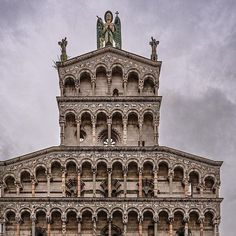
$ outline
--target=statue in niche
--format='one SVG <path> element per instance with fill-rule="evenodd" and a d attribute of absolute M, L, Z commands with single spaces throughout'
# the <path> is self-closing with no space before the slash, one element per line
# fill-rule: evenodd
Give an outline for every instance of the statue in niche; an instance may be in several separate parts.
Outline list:
<path fill-rule="evenodd" d="M 114 46 L 117 48 L 121 49 L 121 22 L 119 16 L 118 18 L 118 14 L 120 13 L 116 12 L 116 16 L 113 24 L 113 15 L 111 11 L 107 11 L 104 16 L 105 22 L 99 17 L 97 15 L 97 47 L 98 49 L 103 47 L 106 46 Z"/>

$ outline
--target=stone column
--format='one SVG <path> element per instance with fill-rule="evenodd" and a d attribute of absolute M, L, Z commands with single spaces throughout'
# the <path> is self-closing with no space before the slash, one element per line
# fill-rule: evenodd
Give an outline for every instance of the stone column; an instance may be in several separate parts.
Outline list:
<path fill-rule="evenodd" d="M 219 236 L 219 220 L 215 220 L 214 223 L 214 236 Z"/>
<path fill-rule="evenodd" d="M 2 224 L 3 228 L 3 236 L 7 235 L 6 234 L 6 222 L 4 218 L 3 221 L 3 226 Z"/>
<path fill-rule="evenodd" d="M 143 171 L 141 167 L 139 169 L 139 197 L 142 197 L 142 171 Z"/>
<path fill-rule="evenodd" d="M 107 170 L 108 174 L 108 197 L 111 197 L 112 195 L 112 168 L 108 168 Z"/>
<path fill-rule="evenodd" d="M 92 96 L 95 96 L 95 89 L 96 79 L 94 76 L 91 81 L 92 85 Z"/>
<path fill-rule="evenodd" d="M 93 197 L 96 197 L 96 168 L 94 168 L 92 169 L 93 175 Z"/>
<path fill-rule="evenodd" d="M 62 219 L 62 235 L 65 236 L 66 236 L 66 220 L 64 219 Z"/>
<path fill-rule="evenodd" d="M 169 169 L 169 192 L 172 196 L 173 190 L 173 174 L 174 174 L 172 169 Z"/>
<path fill-rule="evenodd" d="M 35 176 L 31 176 L 31 188 L 32 192 L 31 190 L 32 194 L 32 197 L 35 197 L 35 187 L 36 181 L 34 177 Z"/>
<path fill-rule="evenodd" d="M 78 168 L 77 173 L 77 197 L 81 197 L 81 170 L 82 169 Z"/>
<path fill-rule="evenodd" d="M 127 75 L 126 77 L 125 75 L 123 84 L 124 86 L 124 96 L 126 96 L 127 92 Z"/>
<path fill-rule="evenodd" d="M 80 146 L 80 129 L 81 121 L 79 120 L 77 120 L 77 145 Z"/>
<path fill-rule="evenodd" d="M 47 175 L 47 196 L 50 197 L 50 185 L 51 179 L 51 175 L 49 172 Z"/>
<path fill-rule="evenodd" d="M 184 228 L 185 234 L 183 234 L 187 236 L 188 234 L 188 230 L 189 224 L 188 226 L 189 219 L 187 216 L 184 220 L 185 223 Z"/>
<path fill-rule="evenodd" d="M 78 78 L 75 82 L 76 96 L 79 96 L 80 86 L 80 84 Z"/>
<path fill-rule="evenodd" d="M 123 228 L 124 226 L 123 236 L 126 236 L 127 232 L 128 217 L 127 212 L 126 211 L 125 213 L 124 211 L 123 220 Z"/>
<path fill-rule="evenodd" d="M 0 222 L 0 236 L 4 236 L 3 231 L 3 222 Z"/>
<path fill-rule="evenodd" d="M 127 178 L 128 168 L 125 166 L 123 171 L 124 175 L 124 197 L 126 197 L 127 193 Z"/>
<path fill-rule="evenodd" d="M 16 195 L 19 196 L 20 194 L 21 184 L 17 181 L 15 182 L 16 188 Z"/>
<path fill-rule="evenodd" d="M 65 167 L 62 167 L 62 196 L 65 197 L 66 195 L 66 188 L 65 184 L 66 180 L 66 171 Z"/>
<path fill-rule="evenodd" d="M 112 220 L 111 217 L 109 217 L 108 222 L 108 236 L 112 236 L 112 226 L 111 228 L 112 224 Z"/>
<path fill-rule="evenodd" d="M 158 91 L 159 87 L 157 82 L 155 85 L 155 96 L 158 96 Z"/>
<path fill-rule="evenodd" d="M 0 182 L 0 198 L 3 197 L 3 192 L 4 194 L 3 187 L 3 183 Z"/>
<path fill-rule="evenodd" d="M 143 142 L 142 138 L 143 139 L 142 135 L 143 133 L 142 129 L 143 125 L 143 119 L 140 118 L 139 123 L 139 146 L 142 146 L 142 140 Z"/>
<path fill-rule="evenodd" d="M 123 143 L 126 147 L 127 141 L 127 124 L 128 118 L 127 117 L 123 117 Z"/>
<path fill-rule="evenodd" d="M 157 167 L 155 167 L 154 172 L 154 196 L 157 197 L 158 195 L 158 171 Z"/>
<path fill-rule="evenodd" d="M 96 218 L 94 215 L 93 220 L 93 236 L 96 236 L 97 235 L 96 230 L 97 232 L 96 228 L 97 228 L 96 222 Z"/>
<path fill-rule="evenodd" d="M 35 236 L 35 232 L 36 234 L 35 230 L 36 220 L 35 215 L 33 215 L 31 216 L 32 226 L 32 236 Z"/>
<path fill-rule="evenodd" d="M 200 220 L 200 236 L 203 236 L 204 234 L 204 227 L 203 223 L 204 221 L 204 217 L 201 217 Z"/>
<path fill-rule="evenodd" d="M 108 95 L 111 95 L 111 81 L 112 83 L 111 78 L 111 73 L 112 75 L 111 71 L 107 71 L 107 76 L 108 90 Z"/>
<path fill-rule="evenodd" d="M 65 123 L 64 122 L 60 122 L 60 133 L 61 145 L 64 145 L 65 143 Z"/>
<path fill-rule="evenodd" d="M 142 236 L 142 227 L 143 219 L 141 215 L 139 218 L 139 228 L 138 226 L 139 230 L 139 236 Z"/>
<path fill-rule="evenodd" d="M 21 220 L 19 215 L 17 216 L 16 217 L 16 236 L 20 236 L 20 228 Z"/>
<path fill-rule="evenodd" d="M 143 84 L 140 84 L 139 87 L 139 93 L 141 97 L 143 93 Z"/>
<path fill-rule="evenodd" d="M 96 143 L 96 117 L 93 117 L 92 120 L 92 142 L 94 146 Z"/>
<path fill-rule="evenodd" d="M 155 117 L 154 122 L 154 136 L 155 144 L 158 145 L 159 145 L 159 141 L 158 143 L 159 137 L 158 129 L 159 125 L 159 115 L 158 113 L 158 117 Z"/>
<path fill-rule="evenodd" d="M 81 223 L 82 219 L 79 217 L 77 218 L 78 226 L 78 236 L 81 236 Z"/>
<path fill-rule="evenodd" d="M 64 96 L 63 91 L 63 83 L 60 79 L 59 85 L 60 89 L 60 95 L 63 96 Z"/>
<path fill-rule="evenodd" d="M 189 181 L 187 175 L 184 179 L 184 191 L 185 197 L 188 197 L 190 195 L 189 190 Z"/>
<path fill-rule="evenodd" d="M 173 218 L 170 218 L 169 221 L 169 236 L 173 236 Z"/>
<path fill-rule="evenodd" d="M 159 218 L 158 214 L 155 214 L 153 218 L 154 222 L 154 236 L 158 236 L 158 226 Z"/>
<path fill-rule="evenodd" d="M 47 216 L 47 236 L 51 236 L 51 220 L 50 216 Z"/>
<path fill-rule="evenodd" d="M 112 145 L 111 144 L 111 131 L 112 119 L 110 118 L 107 119 L 108 131 L 108 146 Z"/>

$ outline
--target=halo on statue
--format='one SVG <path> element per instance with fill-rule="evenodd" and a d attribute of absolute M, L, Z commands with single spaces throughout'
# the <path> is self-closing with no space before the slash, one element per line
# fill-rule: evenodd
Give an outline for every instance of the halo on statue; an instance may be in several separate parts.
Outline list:
<path fill-rule="evenodd" d="M 107 22 L 106 18 L 108 13 L 109 14 L 111 15 L 111 23 L 113 20 L 113 15 L 111 11 L 109 10 L 105 12 L 104 17 L 105 22 Z"/>

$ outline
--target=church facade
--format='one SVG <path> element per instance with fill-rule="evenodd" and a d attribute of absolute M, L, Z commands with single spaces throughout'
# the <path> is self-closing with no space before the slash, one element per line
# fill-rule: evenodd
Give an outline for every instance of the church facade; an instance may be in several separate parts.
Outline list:
<path fill-rule="evenodd" d="M 69 59 L 66 54 L 67 38 L 59 42 L 61 49 L 61 61 L 56 63 L 59 78 L 60 94 L 57 98 L 58 106 L 61 144 L 59 145 L 8 160 L 0 162 L 0 236 L 54 236 L 58 235 L 79 236 L 137 236 L 219 236 L 220 210 L 221 199 L 219 195 L 221 161 L 215 161 L 163 146 L 158 144 L 161 97 L 158 92 L 161 61 L 158 61 L 156 50 L 158 43 L 153 37 L 150 43 L 152 50 L 150 59 L 125 51 L 121 49 L 121 23 L 117 12 L 113 24 L 113 15 L 109 10 L 105 15 L 105 22 L 99 17 L 97 21 L 97 50 Z"/>

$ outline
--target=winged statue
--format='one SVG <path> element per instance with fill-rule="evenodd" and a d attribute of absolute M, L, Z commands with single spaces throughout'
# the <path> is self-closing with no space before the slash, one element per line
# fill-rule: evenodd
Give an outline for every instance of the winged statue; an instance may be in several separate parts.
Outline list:
<path fill-rule="evenodd" d="M 121 23 L 120 19 L 118 15 L 120 13 L 116 12 L 116 16 L 113 24 L 113 15 L 111 11 L 107 11 L 104 16 L 105 23 L 100 17 L 97 16 L 97 47 L 98 49 L 107 46 L 114 46 L 117 48 L 121 49 L 122 44 L 121 43 Z"/>

